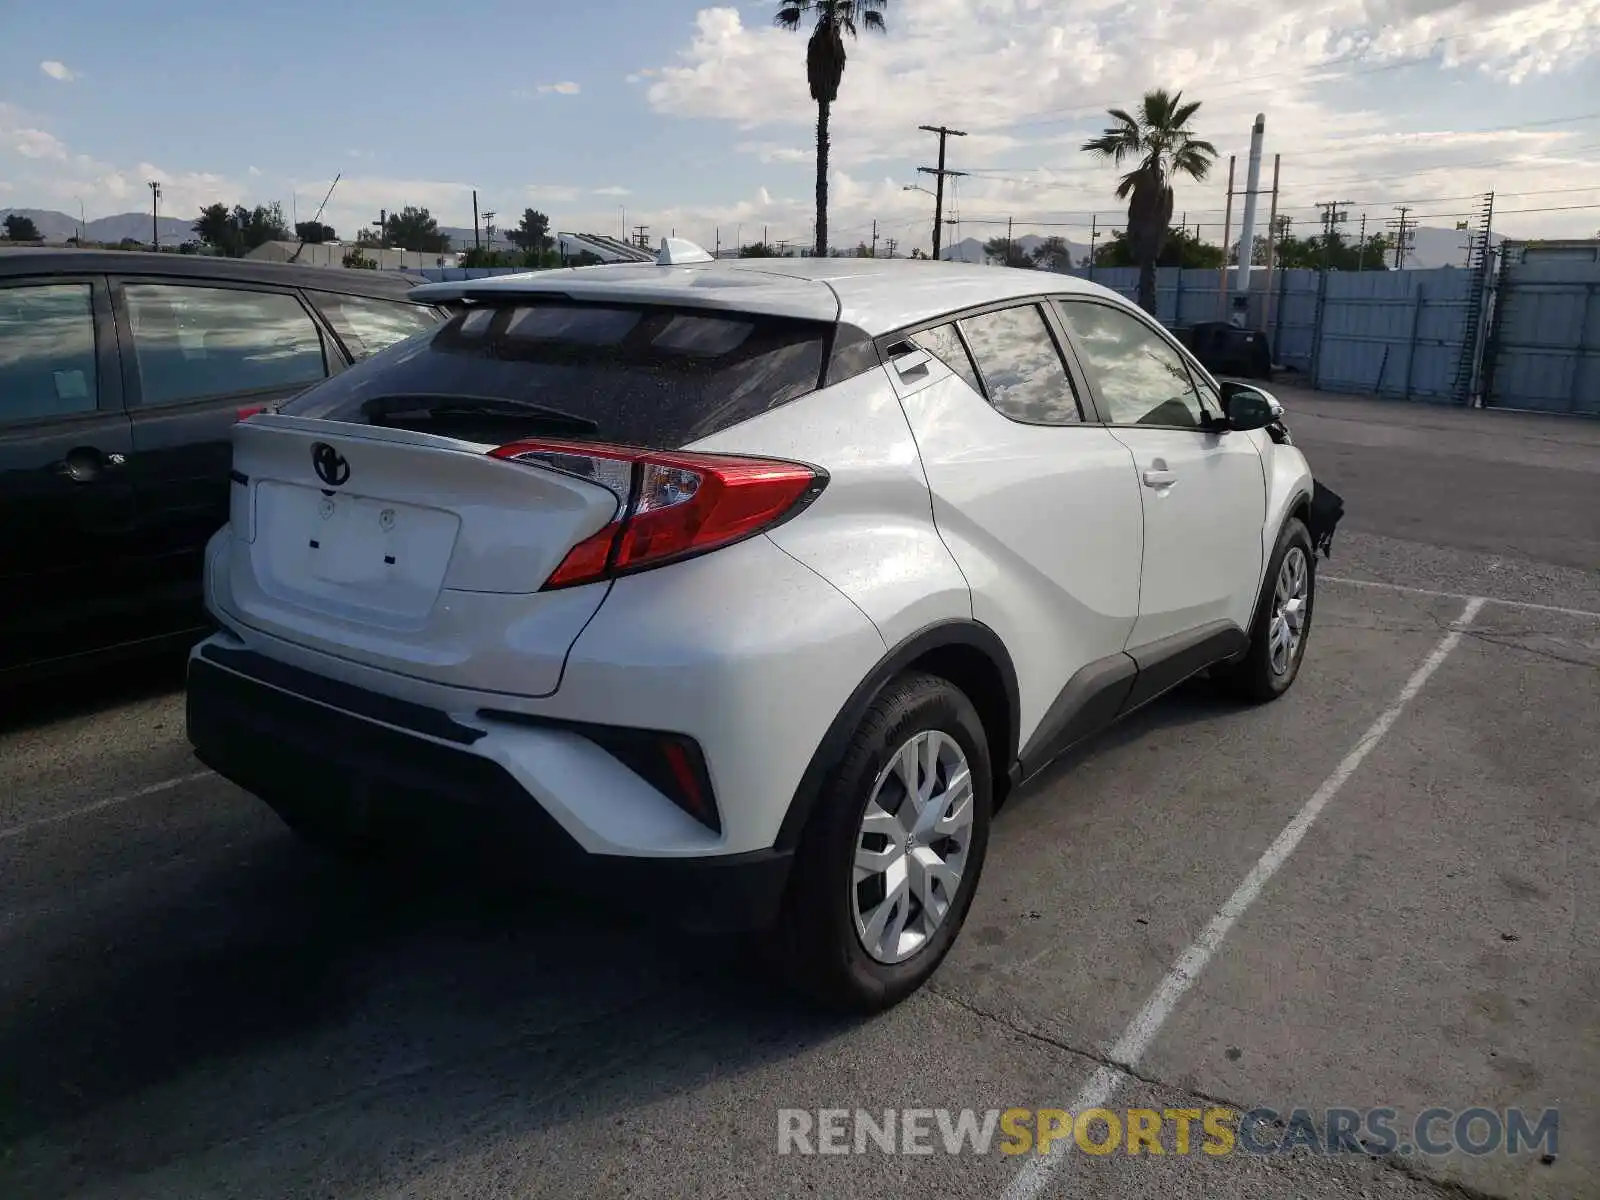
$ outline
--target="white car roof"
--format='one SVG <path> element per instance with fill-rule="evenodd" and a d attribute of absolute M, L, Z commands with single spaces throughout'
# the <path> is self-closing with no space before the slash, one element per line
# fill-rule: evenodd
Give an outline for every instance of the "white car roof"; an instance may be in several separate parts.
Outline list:
<path fill-rule="evenodd" d="M 849 323 L 874 336 L 968 307 L 1043 294 L 1076 294 L 1121 299 L 1107 288 L 1076 277 L 1053 272 L 900 259 L 812 258 L 729 259 L 690 265 L 619 264 L 548 270 L 418 286 L 410 295 L 417 300 L 436 302 L 478 298 L 501 301 L 520 296 L 561 296 L 589 301 L 623 303 L 672 303 L 686 306 Z"/>

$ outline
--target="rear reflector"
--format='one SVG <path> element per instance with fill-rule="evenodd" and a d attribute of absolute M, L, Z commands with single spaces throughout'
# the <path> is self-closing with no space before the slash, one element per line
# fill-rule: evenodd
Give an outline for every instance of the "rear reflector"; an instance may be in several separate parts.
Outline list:
<path fill-rule="evenodd" d="M 490 452 L 493 457 L 556 469 L 585 478 L 614 492 L 620 504 L 617 518 L 600 531 L 574 546 L 543 586 L 546 590 L 578 585 L 676 562 L 737 542 L 785 520 L 816 498 L 828 481 L 824 471 L 794 462 L 715 454 L 653 451 L 598 444 L 540 439 L 506 444 Z"/>

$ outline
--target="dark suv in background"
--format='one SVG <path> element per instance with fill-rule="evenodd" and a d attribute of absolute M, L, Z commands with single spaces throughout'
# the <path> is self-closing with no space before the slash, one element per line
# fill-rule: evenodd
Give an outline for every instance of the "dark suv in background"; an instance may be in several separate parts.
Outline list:
<path fill-rule="evenodd" d="M 200 592 L 204 544 L 228 519 L 233 423 L 439 321 L 439 309 L 406 299 L 415 279 L 373 271 L 324 269 L 172 254 L 16 249 L 0 255 L 0 684 L 112 651 L 151 649 L 192 637 L 205 624 Z"/>

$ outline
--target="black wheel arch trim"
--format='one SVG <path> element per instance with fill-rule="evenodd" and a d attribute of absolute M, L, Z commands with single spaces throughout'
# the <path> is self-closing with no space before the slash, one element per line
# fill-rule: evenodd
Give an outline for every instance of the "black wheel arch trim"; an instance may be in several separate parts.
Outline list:
<path fill-rule="evenodd" d="M 954 619 L 929 625 L 913 633 L 889 650 L 857 685 L 824 734 L 800 780 L 778 832 L 773 848 L 786 851 L 795 848 L 821 794 L 829 773 L 839 761 L 866 712 L 882 688 L 914 662 L 929 653 L 947 647 L 965 647 L 982 653 L 998 671 L 1004 684 L 1008 723 L 1008 745 L 990 748 L 995 771 L 1001 780 L 1014 780 L 1017 775 L 1017 745 L 1020 716 L 1020 692 L 1014 663 L 1002 639 L 989 627 L 975 620 Z"/>
<path fill-rule="evenodd" d="M 1256 604 L 1252 610 L 1251 623 L 1247 632 L 1248 638 L 1253 639 L 1260 624 L 1263 613 L 1270 601 L 1271 590 L 1276 581 L 1272 577 L 1272 562 L 1278 546 L 1290 521 L 1299 519 L 1303 526 L 1307 524 L 1306 517 L 1298 515 L 1302 505 L 1309 510 L 1312 494 L 1297 488 L 1297 494 L 1287 507 L 1272 544 L 1272 549 L 1264 557 L 1261 582 Z M 1315 539 L 1310 557 L 1314 574 L 1315 564 Z M 1246 646 L 1237 657 L 1242 657 L 1248 650 L 1248 640 Z M 1308 538 L 1312 537 L 1308 526 Z"/>

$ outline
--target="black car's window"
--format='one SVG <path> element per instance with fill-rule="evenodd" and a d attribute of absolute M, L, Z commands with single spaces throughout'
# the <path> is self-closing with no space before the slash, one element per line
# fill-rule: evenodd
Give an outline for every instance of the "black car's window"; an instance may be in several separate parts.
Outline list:
<path fill-rule="evenodd" d="M 481 432 L 485 418 L 441 403 L 432 416 L 413 407 L 405 420 L 426 420 L 429 430 L 462 437 L 529 436 L 542 432 L 569 436 L 574 416 L 592 429 L 584 436 L 629 444 L 671 447 L 689 444 L 817 389 L 830 327 L 825 324 L 738 313 L 711 313 L 666 307 L 526 302 L 472 308 L 353 367 L 282 406 L 284 413 L 360 423 L 395 420 L 378 401 L 393 396 L 436 396 L 508 401 L 529 411 L 526 419 L 498 414 L 492 432 Z M 565 426 L 553 417 L 544 429 L 536 410 L 566 414 Z"/>
<path fill-rule="evenodd" d="M 994 407 L 1005 416 L 1020 422 L 1051 425 L 1079 423 L 1082 419 L 1075 392 L 1047 324 L 1037 306 L 1029 304 L 962 319 L 961 326 Z"/>
<path fill-rule="evenodd" d="M 1112 423 L 1200 428 L 1206 415 L 1185 364 L 1178 351 L 1136 317 L 1108 305 L 1083 302 L 1059 302 L 1058 307 L 1080 351 L 1094 372 Z"/>
<path fill-rule="evenodd" d="M 367 298 L 317 292 L 311 298 L 355 360 L 359 361 L 417 333 L 433 327 L 440 320 L 436 311 L 428 307 L 408 302 Z"/>
<path fill-rule="evenodd" d="M 917 332 L 911 339 L 917 346 L 934 354 L 981 395 L 983 390 L 971 360 L 954 325 L 948 324 Z"/>
<path fill-rule="evenodd" d="M 311 317 L 294 295 L 185 285 L 129 284 L 124 287 L 144 405 L 171 404 L 207 396 L 293 387 L 321 380 L 327 375 L 322 340 Z"/>
<path fill-rule="evenodd" d="M 94 410 L 97 403 L 96 345 L 91 289 L 87 282 L 0 287 L 0 422 L 13 422 Z"/>

